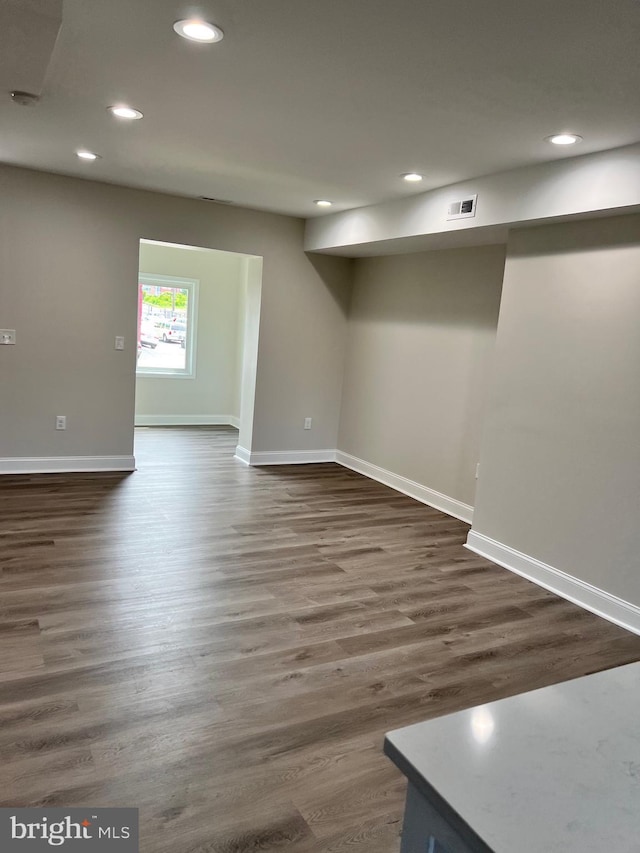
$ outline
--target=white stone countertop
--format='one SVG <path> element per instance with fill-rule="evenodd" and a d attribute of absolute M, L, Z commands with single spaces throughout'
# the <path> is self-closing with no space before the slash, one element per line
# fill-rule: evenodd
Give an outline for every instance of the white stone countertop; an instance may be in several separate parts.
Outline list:
<path fill-rule="evenodd" d="M 460 818 L 496 853 L 640 853 L 640 663 L 634 663 L 393 731 L 386 736 L 385 752 L 431 802 L 441 797 L 452 811 L 447 815 L 453 827 L 458 829 Z"/>

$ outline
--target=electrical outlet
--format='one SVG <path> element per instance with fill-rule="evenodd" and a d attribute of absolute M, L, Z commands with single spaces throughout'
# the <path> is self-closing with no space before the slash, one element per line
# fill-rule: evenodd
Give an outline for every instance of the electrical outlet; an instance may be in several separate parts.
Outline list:
<path fill-rule="evenodd" d="M 312 417 L 308 417 L 304 419 L 304 429 L 309 431 L 312 427 Z"/>
<path fill-rule="evenodd" d="M 66 416 L 62 415 L 56 416 L 55 425 L 56 430 L 66 430 Z"/>
<path fill-rule="evenodd" d="M 115 349 L 118 350 L 124 350 L 125 346 L 125 340 L 123 336 L 116 336 L 115 339 Z"/>
<path fill-rule="evenodd" d="M 0 345 L 14 345 L 16 342 L 16 334 L 15 330 L 1 329 L 0 332 Z"/>

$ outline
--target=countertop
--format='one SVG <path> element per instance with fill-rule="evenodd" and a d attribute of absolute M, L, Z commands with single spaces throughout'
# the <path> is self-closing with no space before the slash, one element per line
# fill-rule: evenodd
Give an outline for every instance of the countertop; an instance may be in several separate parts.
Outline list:
<path fill-rule="evenodd" d="M 385 739 L 385 752 L 421 792 L 437 806 L 455 829 L 471 829 L 494 853 L 640 853 L 640 663 L 634 663 L 393 731 Z"/>

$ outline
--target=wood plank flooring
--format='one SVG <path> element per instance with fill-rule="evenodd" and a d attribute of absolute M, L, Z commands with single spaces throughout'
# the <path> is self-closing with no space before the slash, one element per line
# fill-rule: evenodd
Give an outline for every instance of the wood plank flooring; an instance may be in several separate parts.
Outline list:
<path fill-rule="evenodd" d="M 137 436 L 138 471 L 131 475 L 50 475 L 0 478 L 0 806 L 48 805 L 138 806 L 143 853 L 236 853 L 275 849 L 295 853 L 394 853 L 398 850 L 405 781 L 380 751 L 385 730 L 639 659 L 640 639 L 463 550 L 468 526 L 334 464 L 251 469 L 232 459 L 237 433 L 229 429 L 144 429 Z"/>

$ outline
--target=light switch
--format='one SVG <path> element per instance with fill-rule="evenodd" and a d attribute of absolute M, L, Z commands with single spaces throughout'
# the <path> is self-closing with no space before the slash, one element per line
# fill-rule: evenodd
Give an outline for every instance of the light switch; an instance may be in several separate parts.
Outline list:
<path fill-rule="evenodd" d="M 115 339 L 115 349 L 118 350 L 124 350 L 125 341 L 124 337 L 120 336 L 116 336 Z"/>
<path fill-rule="evenodd" d="M 14 345 L 16 342 L 16 330 L 0 329 L 0 345 Z"/>

